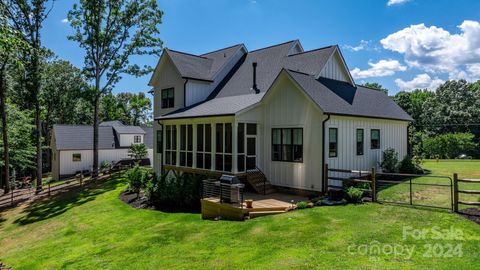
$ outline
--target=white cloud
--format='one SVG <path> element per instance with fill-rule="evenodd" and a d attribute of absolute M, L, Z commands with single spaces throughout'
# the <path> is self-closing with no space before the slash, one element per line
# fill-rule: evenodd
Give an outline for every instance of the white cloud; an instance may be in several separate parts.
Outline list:
<path fill-rule="evenodd" d="M 402 4 L 409 1 L 410 0 L 390 0 L 387 2 L 387 6 L 398 5 Z"/>
<path fill-rule="evenodd" d="M 476 79 L 480 78 L 479 66 L 476 63 L 480 62 L 480 22 L 476 21 L 466 20 L 458 27 L 461 33 L 451 33 L 440 27 L 434 26 L 427 27 L 424 24 L 412 25 L 388 36 L 380 41 L 384 48 L 402 54 L 406 63 L 411 67 L 414 67 L 429 73 L 446 73 L 451 79 L 458 79 L 463 77 L 466 79 Z"/>
<path fill-rule="evenodd" d="M 436 90 L 437 87 L 444 82 L 444 81 L 436 77 L 432 79 L 428 74 L 424 73 L 418 75 L 411 80 L 409 81 L 404 81 L 401 79 L 396 79 L 395 82 L 396 84 L 399 88 L 399 90 L 409 90 L 407 91 L 418 89 L 427 89 L 432 91 Z"/>
<path fill-rule="evenodd" d="M 65 18 L 60 21 L 63 23 L 69 23 L 69 22 L 68 18 Z"/>
<path fill-rule="evenodd" d="M 370 68 L 363 70 L 358 69 L 360 68 L 354 68 L 351 72 L 352 76 L 356 79 L 368 78 L 373 77 L 381 77 L 390 76 L 394 74 L 398 71 L 404 71 L 408 68 L 400 64 L 401 63 L 397 60 L 388 59 L 390 60 L 381 60 L 376 63 L 369 62 L 368 64 Z"/>
<path fill-rule="evenodd" d="M 364 50 L 369 51 L 379 51 L 380 49 L 378 46 L 374 45 L 373 45 L 371 40 L 361 40 L 358 45 L 354 46 L 350 45 L 345 45 L 342 47 L 353 52 L 356 52 Z"/>

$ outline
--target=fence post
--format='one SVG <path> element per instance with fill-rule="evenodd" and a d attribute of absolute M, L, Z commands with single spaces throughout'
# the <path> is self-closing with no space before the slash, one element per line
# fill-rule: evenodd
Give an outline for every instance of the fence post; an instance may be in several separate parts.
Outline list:
<path fill-rule="evenodd" d="M 327 194 L 328 190 L 328 165 L 326 162 L 324 165 L 323 186 L 323 190 L 324 194 Z"/>
<path fill-rule="evenodd" d="M 14 189 L 12 189 L 10 190 L 11 196 L 11 205 L 13 205 L 13 200 L 14 196 L 13 192 L 14 194 Z"/>
<path fill-rule="evenodd" d="M 409 187 L 410 193 L 409 191 L 410 195 L 409 193 L 410 197 L 410 205 L 413 205 L 413 201 L 412 186 L 412 179 L 410 176 L 409 181 Z"/>
<path fill-rule="evenodd" d="M 372 202 L 376 202 L 377 200 L 377 180 L 376 171 L 374 167 L 372 167 L 372 186 L 371 184 L 372 190 Z"/>
<path fill-rule="evenodd" d="M 454 212 L 458 212 L 458 174 L 456 173 L 454 173 L 453 177 L 454 183 L 454 187 L 453 202 Z"/>

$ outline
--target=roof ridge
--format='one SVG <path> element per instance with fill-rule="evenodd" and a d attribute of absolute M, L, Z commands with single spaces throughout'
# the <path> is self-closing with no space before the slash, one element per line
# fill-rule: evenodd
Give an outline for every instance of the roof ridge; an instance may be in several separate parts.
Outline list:
<path fill-rule="evenodd" d="M 339 45 L 328 45 L 323 47 L 310 50 L 301 52 L 294 54 L 288 55 L 288 57 L 295 56 L 297 55 L 309 53 L 317 51 L 322 50 L 333 47 L 337 46 Z"/>
<path fill-rule="evenodd" d="M 232 48 L 238 46 L 243 46 L 245 47 L 244 43 L 240 43 L 227 47 L 219 49 L 209 52 L 205 53 L 200 55 L 200 57 L 204 57 L 205 55 L 210 54 L 224 50 Z"/>
<path fill-rule="evenodd" d="M 290 68 L 285 68 L 286 70 L 292 72 L 300 74 L 305 75 L 312 77 L 313 77 L 312 75 L 307 73 L 296 70 L 288 69 Z"/>
<path fill-rule="evenodd" d="M 299 41 L 298 39 L 294 39 L 296 40 L 292 40 L 278 44 L 269 46 L 262 48 L 257 49 L 249 52 L 250 53 L 256 52 L 261 50 L 268 49 L 279 46 L 294 42 Z"/>
<path fill-rule="evenodd" d="M 208 60 L 212 60 L 209 58 L 198 55 L 193 54 L 179 51 L 166 48 L 167 51 L 169 51 L 177 53 L 186 55 L 200 58 Z"/>

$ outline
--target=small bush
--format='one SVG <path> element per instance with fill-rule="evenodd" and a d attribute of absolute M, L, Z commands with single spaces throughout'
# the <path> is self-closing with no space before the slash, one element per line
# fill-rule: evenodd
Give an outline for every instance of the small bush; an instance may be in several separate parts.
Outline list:
<path fill-rule="evenodd" d="M 136 166 L 126 172 L 126 177 L 128 181 L 128 190 L 137 194 L 137 198 L 139 196 L 141 189 L 145 187 L 147 182 L 150 177 L 149 175 L 149 171 L 141 168 L 140 166 L 136 165 Z"/>
<path fill-rule="evenodd" d="M 107 161 L 103 161 L 100 166 L 102 170 L 103 169 L 109 169 L 111 167 L 111 163 Z"/>
<path fill-rule="evenodd" d="M 405 157 L 399 164 L 398 169 L 400 173 L 405 173 L 416 174 L 421 172 L 421 168 L 414 162 L 410 156 L 405 156 Z"/>
<path fill-rule="evenodd" d="M 301 201 L 296 204 L 298 210 L 299 209 L 306 209 L 308 206 L 308 202 L 304 201 Z"/>
<path fill-rule="evenodd" d="M 347 194 L 350 201 L 350 202 L 357 203 L 361 202 L 363 194 L 363 191 L 358 188 L 355 187 L 351 187 L 347 189 Z"/>
<path fill-rule="evenodd" d="M 392 148 L 388 148 L 383 152 L 382 163 L 381 161 L 381 166 L 384 172 L 389 173 L 393 173 L 397 172 L 398 157 L 398 153 Z"/>

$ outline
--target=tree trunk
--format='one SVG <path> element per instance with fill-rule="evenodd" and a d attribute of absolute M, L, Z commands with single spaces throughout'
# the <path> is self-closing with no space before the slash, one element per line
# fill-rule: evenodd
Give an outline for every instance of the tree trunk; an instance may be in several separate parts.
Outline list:
<path fill-rule="evenodd" d="M 31 93 L 34 104 L 35 110 L 35 125 L 36 161 L 36 191 L 39 192 L 43 189 L 42 184 L 42 134 L 41 111 L 39 97 L 40 89 L 41 85 L 40 84 L 41 77 L 40 76 L 40 63 L 39 48 L 34 49 L 34 54 L 32 58 L 32 72 L 33 70 L 32 79 L 33 79 Z"/>
<path fill-rule="evenodd" d="M 6 108 L 6 99 L 5 95 L 6 89 L 6 75 L 5 66 L 3 66 L 0 71 L 0 107 L 2 122 L 2 129 L 3 149 L 4 167 L 3 178 L 3 182 L 2 184 L 0 180 L 0 188 L 3 184 L 4 192 L 7 193 L 10 191 L 10 183 L 9 178 L 10 174 L 9 169 L 10 164 L 9 163 L 9 156 L 8 131 L 7 115 Z"/>
<path fill-rule="evenodd" d="M 92 179 L 96 181 L 98 174 L 99 161 L 98 156 L 98 120 L 99 102 L 99 98 L 97 94 L 94 100 L 94 104 L 93 134 L 94 139 L 93 142 L 93 166 Z"/>

